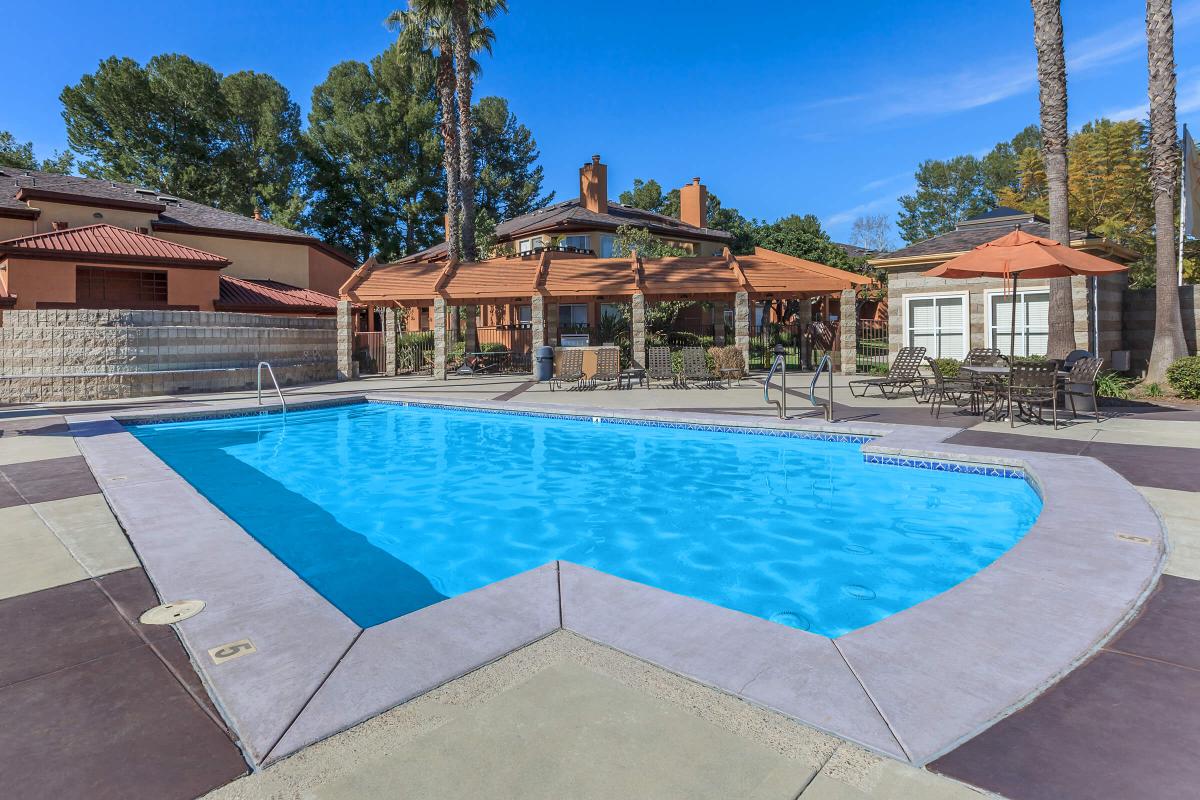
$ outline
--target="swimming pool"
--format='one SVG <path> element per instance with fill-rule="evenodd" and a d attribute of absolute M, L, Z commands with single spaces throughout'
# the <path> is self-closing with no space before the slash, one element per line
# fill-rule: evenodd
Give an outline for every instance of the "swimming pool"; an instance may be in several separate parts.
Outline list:
<path fill-rule="evenodd" d="M 382 403 L 359 404 L 277 414 L 130 426 L 136 437 L 346 615 L 365 628 L 560 558 L 832 638 L 857 629 L 940 593 L 974 574 L 1011 548 L 1039 516 L 1041 501 L 1025 480 L 865 463 L 859 443 L 655 425 L 638 425 Z"/>

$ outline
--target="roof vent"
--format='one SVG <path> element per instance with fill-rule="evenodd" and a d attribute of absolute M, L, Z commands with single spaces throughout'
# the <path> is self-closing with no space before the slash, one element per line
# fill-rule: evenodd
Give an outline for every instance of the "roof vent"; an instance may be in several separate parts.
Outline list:
<path fill-rule="evenodd" d="M 69 228 L 69 222 L 60 220 L 58 221 L 52 221 L 52 230 L 56 231 L 60 231 L 65 230 Z"/>

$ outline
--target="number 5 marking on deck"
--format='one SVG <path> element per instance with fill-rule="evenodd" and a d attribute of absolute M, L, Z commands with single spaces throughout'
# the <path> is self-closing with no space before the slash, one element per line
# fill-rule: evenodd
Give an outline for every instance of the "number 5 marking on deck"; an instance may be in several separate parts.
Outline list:
<path fill-rule="evenodd" d="M 207 651 L 214 664 L 219 665 L 233 659 L 256 652 L 256 648 L 249 639 L 244 639 L 212 648 Z"/>

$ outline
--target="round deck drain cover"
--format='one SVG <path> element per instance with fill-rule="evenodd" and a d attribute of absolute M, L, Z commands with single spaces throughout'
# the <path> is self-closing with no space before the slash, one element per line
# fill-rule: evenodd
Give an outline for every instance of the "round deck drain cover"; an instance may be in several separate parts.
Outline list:
<path fill-rule="evenodd" d="M 182 600 L 169 602 L 145 611 L 139 618 L 140 623 L 154 625 L 163 625 L 177 623 L 194 616 L 204 609 L 205 605 L 204 601 L 198 600 Z"/>

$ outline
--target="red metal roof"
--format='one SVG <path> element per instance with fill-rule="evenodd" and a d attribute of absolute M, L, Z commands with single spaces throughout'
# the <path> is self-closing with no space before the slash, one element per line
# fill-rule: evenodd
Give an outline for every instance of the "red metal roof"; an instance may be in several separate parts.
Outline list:
<path fill-rule="evenodd" d="M 37 258 L 79 257 L 114 262 L 209 268 L 219 269 L 229 265 L 231 261 L 221 256 L 145 234 L 107 224 L 97 224 L 78 228 L 71 228 L 12 239 L 0 242 L 0 254 L 15 255 Z"/>
<path fill-rule="evenodd" d="M 220 275 L 220 297 L 213 307 L 220 311 L 240 311 L 254 313 L 277 313 L 281 312 L 323 314 L 335 314 L 337 298 L 309 289 L 305 289 L 270 280 L 252 280 Z"/>

